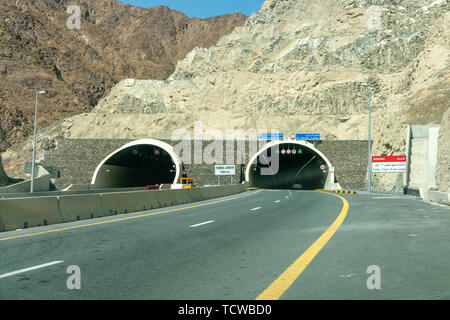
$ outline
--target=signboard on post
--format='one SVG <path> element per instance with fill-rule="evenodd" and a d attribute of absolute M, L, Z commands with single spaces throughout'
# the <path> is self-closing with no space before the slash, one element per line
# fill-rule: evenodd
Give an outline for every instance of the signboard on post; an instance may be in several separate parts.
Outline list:
<path fill-rule="evenodd" d="M 236 171 L 236 166 L 234 165 L 216 165 L 215 168 L 215 175 L 220 176 L 235 175 Z"/>
<path fill-rule="evenodd" d="M 372 173 L 401 173 L 406 172 L 406 156 L 379 156 L 377 157 L 372 157 Z"/>
<path fill-rule="evenodd" d="M 297 134 L 296 135 L 296 139 L 299 140 L 321 140 L 321 134 L 305 133 L 299 133 Z"/>
<path fill-rule="evenodd" d="M 284 140 L 284 134 L 282 133 L 261 133 L 260 136 L 260 140 Z"/>

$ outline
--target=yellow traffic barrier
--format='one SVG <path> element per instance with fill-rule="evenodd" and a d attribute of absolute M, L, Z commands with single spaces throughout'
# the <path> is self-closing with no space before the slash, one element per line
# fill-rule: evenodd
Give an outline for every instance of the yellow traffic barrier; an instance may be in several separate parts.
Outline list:
<path fill-rule="evenodd" d="M 316 191 L 320 191 L 333 193 L 346 194 L 357 194 L 357 192 L 356 191 L 342 190 L 328 190 L 320 189 L 316 189 Z"/>

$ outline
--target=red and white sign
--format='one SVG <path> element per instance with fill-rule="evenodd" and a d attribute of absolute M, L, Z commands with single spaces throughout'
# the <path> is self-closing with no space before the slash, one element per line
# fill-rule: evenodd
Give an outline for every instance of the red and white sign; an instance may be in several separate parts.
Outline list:
<path fill-rule="evenodd" d="M 372 171 L 375 173 L 399 173 L 406 172 L 406 156 L 379 156 L 377 157 L 372 157 Z"/>
<path fill-rule="evenodd" d="M 406 156 L 382 156 L 380 157 L 372 157 L 372 162 L 406 162 Z"/>

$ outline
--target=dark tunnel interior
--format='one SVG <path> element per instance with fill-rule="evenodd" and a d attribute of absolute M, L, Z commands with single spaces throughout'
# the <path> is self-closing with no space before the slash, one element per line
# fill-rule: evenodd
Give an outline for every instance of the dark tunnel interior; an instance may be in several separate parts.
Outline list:
<path fill-rule="evenodd" d="M 296 144 L 283 143 L 267 150 L 267 158 L 272 157 L 272 152 L 276 152 L 279 157 L 279 166 L 278 171 L 274 171 L 272 175 L 261 174 L 261 168 L 268 168 L 270 166 L 261 162 L 261 157 L 258 157 L 257 163 L 252 165 L 250 169 L 250 181 L 255 187 L 278 189 L 299 189 L 306 190 L 323 189 L 326 183 L 328 167 L 324 159 L 310 148 Z"/>
<path fill-rule="evenodd" d="M 118 188 L 141 187 L 149 185 L 153 185 L 167 183 L 173 183 L 176 175 L 176 166 L 171 156 L 162 148 L 152 145 L 140 145 L 127 148 L 117 153 L 107 160 L 99 171 L 94 185 L 99 188 Z"/>

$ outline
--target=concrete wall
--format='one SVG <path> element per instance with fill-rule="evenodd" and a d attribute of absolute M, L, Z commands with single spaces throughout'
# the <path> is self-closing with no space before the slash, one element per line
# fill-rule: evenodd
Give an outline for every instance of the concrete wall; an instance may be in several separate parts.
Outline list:
<path fill-rule="evenodd" d="M 50 175 L 42 166 L 37 166 L 36 175 L 34 181 L 34 191 L 39 192 L 50 191 Z M 31 189 L 31 180 L 27 180 L 25 181 L 0 188 L 0 197 L 3 195 L 13 193 L 29 193 Z"/>
<path fill-rule="evenodd" d="M 131 175 L 133 177 L 139 174 L 139 169 L 135 168 L 114 166 L 112 165 L 103 165 L 97 176 L 95 184 L 91 188 L 103 188 L 110 187 L 115 188 L 120 186 L 122 181 L 127 181 Z M 113 171 L 115 175 L 108 174 L 108 171 Z"/>
<path fill-rule="evenodd" d="M 245 191 L 248 186 L 243 184 L 230 186 L 157 191 L 142 191 L 75 195 L 6 199 L 0 200 L 0 232 L 32 227 L 55 224 L 99 217 L 142 211 L 146 210 L 178 205 L 231 195 Z"/>
<path fill-rule="evenodd" d="M 110 153 L 132 140 L 107 140 L 68 139 L 59 141 L 57 149 L 46 154 L 44 159 L 41 163 L 51 174 L 57 189 L 63 189 L 72 184 L 89 184 L 93 174 L 98 164 Z M 316 147 L 329 159 L 335 168 L 336 181 L 345 189 L 365 189 L 367 170 L 367 141 L 360 140 L 348 141 L 330 141 L 324 140 L 318 142 Z M 214 164 L 200 163 L 184 164 L 189 176 L 195 178 L 197 185 L 217 185 L 218 177 L 214 175 Z M 192 161 L 200 159 L 203 151 L 212 141 L 198 141 L 191 144 L 190 156 Z M 220 184 L 227 184 L 239 182 L 241 178 L 241 169 L 245 170 L 245 165 L 237 165 L 235 176 L 220 177 Z M 243 155 L 247 163 L 251 155 L 249 143 L 245 141 L 245 151 Z M 223 159 L 226 160 L 227 150 L 231 150 L 229 142 L 223 141 L 224 152 Z M 234 150 L 231 154 L 235 162 L 240 155 L 237 151 L 237 144 L 234 140 Z M 175 146 L 181 142 L 164 140 L 168 144 Z M 193 148 L 196 142 L 199 148 Z M 59 172 L 60 178 L 56 178 Z"/>
<path fill-rule="evenodd" d="M 411 132 L 410 136 L 411 140 L 410 144 L 411 146 L 409 154 L 408 169 L 408 186 L 420 188 L 424 191 L 437 188 L 437 181 L 436 179 L 438 159 L 438 141 L 440 126 L 438 125 L 425 125 L 423 126 L 411 126 Z"/>

